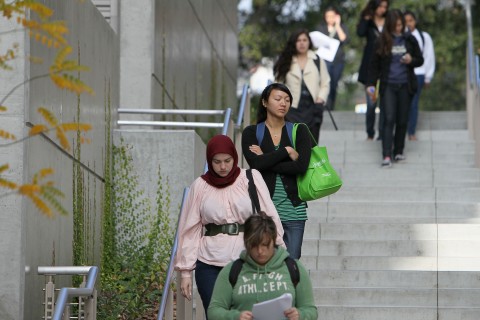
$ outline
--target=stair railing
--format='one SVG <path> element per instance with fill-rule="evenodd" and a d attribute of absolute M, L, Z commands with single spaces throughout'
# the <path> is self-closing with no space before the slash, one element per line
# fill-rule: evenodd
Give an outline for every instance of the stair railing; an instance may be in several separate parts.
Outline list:
<path fill-rule="evenodd" d="M 45 275 L 47 279 L 45 287 L 44 314 L 43 319 L 48 320 L 67 320 L 73 318 L 71 315 L 69 299 L 74 298 L 78 298 L 77 309 L 76 311 L 77 315 L 76 319 L 83 320 L 96 320 L 97 292 L 95 288 L 96 279 L 98 274 L 98 266 L 39 266 L 37 271 L 39 275 Z M 58 275 L 79 275 L 83 276 L 83 280 L 79 288 L 61 288 L 55 303 L 55 291 L 54 276 Z"/>

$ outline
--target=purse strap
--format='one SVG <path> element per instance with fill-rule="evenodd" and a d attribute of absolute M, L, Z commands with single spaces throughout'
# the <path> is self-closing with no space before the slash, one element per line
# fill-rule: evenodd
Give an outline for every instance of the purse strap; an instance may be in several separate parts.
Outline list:
<path fill-rule="evenodd" d="M 254 181 L 251 169 L 247 169 L 246 171 L 246 175 L 249 181 L 248 186 L 249 195 L 251 199 L 252 205 L 252 210 L 253 214 L 257 214 L 260 210 L 260 206 L 256 187 Z"/>
<path fill-rule="evenodd" d="M 313 136 L 313 135 L 306 124 L 304 123 L 294 123 L 293 128 L 292 134 L 293 142 L 293 148 L 296 149 L 296 139 L 297 129 L 299 125 L 304 125 L 309 133 L 312 140 L 313 146 L 314 146 L 318 144 L 316 140 Z"/>

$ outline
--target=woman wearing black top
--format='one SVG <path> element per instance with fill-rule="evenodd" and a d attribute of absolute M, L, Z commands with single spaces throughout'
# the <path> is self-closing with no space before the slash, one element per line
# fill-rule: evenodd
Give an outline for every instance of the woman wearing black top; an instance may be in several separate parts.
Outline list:
<path fill-rule="evenodd" d="M 405 19 L 400 9 L 387 12 L 384 30 L 375 45 L 375 49 L 370 64 L 367 83 L 367 94 L 374 94 L 376 81 L 380 80 L 379 93 L 385 118 L 385 122 L 382 143 L 382 167 L 391 167 L 393 160 L 398 161 L 405 160 L 404 149 L 409 112 L 412 98 L 417 90 L 417 80 L 413 68 L 423 65 L 423 57 L 417 41 L 413 35 L 405 32 Z M 393 139 L 393 131 L 395 127 L 395 134 Z"/>
<path fill-rule="evenodd" d="M 362 11 L 360 20 L 357 26 L 357 36 L 367 38 L 359 71 L 358 80 L 362 84 L 366 85 L 370 59 L 373 53 L 375 42 L 379 36 L 383 29 L 385 19 L 385 15 L 388 9 L 389 4 L 389 0 L 370 0 Z M 376 103 L 367 93 L 366 98 L 367 103 L 366 118 L 366 124 L 367 140 L 373 140 L 375 133 L 375 111 Z M 383 123 L 382 116 L 380 116 L 379 131 L 379 137 L 381 140 Z"/>
<path fill-rule="evenodd" d="M 310 159 L 311 150 L 313 143 L 307 126 L 303 125 L 298 126 L 295 150 L 292 145 L 287 127 L 290 123 L 286 122 L 285 117 L 290 109 L 293 98 L 291 93 L 286 85 L 279 83 L 274 83 L 267 86 L 264 90 L 258 107 L 257 124 L 246 127 L 242 134 L 242 145 L 243 155 L 252 169 L 257 169 L 262 174 L 280 218 L 284 231 L 283 239 L 291 258 L 300 259 L 305 223 L 307 219 L 306 202 L 299 199 L 296 176 L 306 172 Z M 264 127 L 263 138 L 257 139 L 257 127 Z"/>

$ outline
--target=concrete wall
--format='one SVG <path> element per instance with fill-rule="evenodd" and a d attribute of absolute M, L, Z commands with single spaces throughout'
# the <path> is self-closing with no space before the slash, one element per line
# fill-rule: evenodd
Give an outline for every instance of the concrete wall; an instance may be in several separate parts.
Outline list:
<path fill-rule="evenodd" d="M 119 5 L 119 29 L 121 54 L 120 67 L 121 71 L 120 80 L 120 107 L 125 108 L 184 109 L 224 109 L 228 107 L 237 108 L 236 85 L 238 58 L 237 17 L 237 5 L 236 1 L 220 0 L 120 0 Z M 220 129 L 186 130 L 172 130 L 157 128 L 153 132 L 142 128 L 133 130 L 125 125 L 115 132 L 116 142 L 122 136 L 125 142 L 131 146 L 134 157 L 134 165 L 140 175 L 145 175 L 145 180 L 140 180 L 141 186 L 150 197 L 154 209 L 156 181 L 156 173 L 159 164 L 163 175 L 169 178 L 172 198 L 171 213 L 174 220 L 177 214 L 184 188 L 203 172 L 205 157 L 205 142 L 214 134 L 220 133 Z M 208 121 L 221 122 L 223 118 L 191 117 L 176 116 L 173 120 L 184 121 Z M 172 117 L 159 117 L 120 115 L 121 119 L 139 119 L 172 120 Z"/>
<path fill-rule="evenodd" d="M 62 265 L 72 265 L 74 220 L 73 203 L 81 203 L 83 207 L 79 214 L 84 221 L 85 239 L 81 245 L 85 253 L 82 259 L 85 264 L 100 265 L 100 234 L 103 199 L 103 189 L 104 163 L 106 155 L 106 134 L 110 124 L 116 118 L 115 111 L 118 105 L 118 38 L 99 12 L 89 1 L 65 0 L 44 0 L 44 4 L 55 10 L 54 19 L 66 21 L 70 31 L 67 37 L 74 50 L 69 58 L 89 67 L 92 71 L 83 73 L 80 78 L 95 90 L 95 96 L 83 95 L 78 98 L 75 94 L 56 88 L 47 77 L 30 82 L 23 91 L 21 87 L 9 101 L 10 110 L 8 116 L 0 116 L 0 127 L 12 130 L 20 138 L 28 129 L 24 122 L 45 123 L 36 110 L 41 106 L 47 108 L 62 122 L 73 122 L 78 120 L 92 124 L 94 130 L 86 136 L 93 142 L 81 146 L 75 153 L 76 135 L 68 135 L 73 148 L 65 154 L 54 144 L 39 136 L 8 150 L 6 154 L 0 154 L 0 163 L 9 162 L 14 166 L 9 173 L 19 183 L 29 181 L 40 168 L 52 167 L 55 171 L 54 185 L 64 192 L 65 197 L 62 203 L 69 213 L 67 216 L 57 216 L 53 219 L 47 218 L 28 200 L 15 196 L 2 199 L 0 221 L 0 319 L 40 319 L 43 315 L 42 306 L 44 277 L 37 275 L 37 266 Z M 53 60 L 54 52 L 32 40 L 22 33 L 13 33 L 9 36 L 21 44 L 21 54 L 44 58 L 43 65 L 27 64 L 27 59 L 17 59 L 18 68 L 6 78 L 0 79 L 2 93 L 13 85 L 31 77 L 48 73 L 48 67 Z M 67 155 L 74 155 L 90 170 L 80 169 L 75 175 L 73 162 Z M 61 277 L 58 286 L 69 285 L 70 281 Z M 113 114 L 110 118 L 105 115 L 109 105 Z M 2 34 L 1 45 L 7 45 L 5 38 Z M 52 135 L 52 140 L 58 145 L 58 140 Z M 24 273 L 26 265 L 31 272 Z M 75 183 L 78 188 L 76 193 L 73 188 Z"/>
<path fill-rule="evenodd" d="M 0 187 L 0 236 L 0 319 L 21 319 L 23 307 L 24 265 L 24 253 L 25 249 L 21 232 L 24 220 L 22 213 L 22 198 L 16 195 L 4 196 L 9 190 Z M 24 132 L 25 104 L 25 87 L 21 85 L 2 105 L 8 107 L 8 111 L 0 113 L 0 129 L 7 131 L 15 135 L 18 139 L 22 137 Z M 0 166 L 9 163 L 10 169 L 2 173 L 5 178 L 18 182 L 22 182 L 23 178 L 24 162 L 23 164 L 24 152 L 23 145 L 19 143 L 8 147 L 0 147 Z M 0 70 L 0 98 L 3 99 L 13 86 L 24 81 L 26 63 L 25 59 L 19 58 L 10 63 L 14 71 Z M 15 43 L 19 44 L 19 53 L 25 52 L 25 34 L 21 32 L 2 33 L 0 44 L 0 52 L 5 53 Z M 7 21 L 2 17 L 0 21 L 0 30 L 5 31 L 17 28 L 16 23 Z M 0 144 L 9 142 L 0 137 Z"/>

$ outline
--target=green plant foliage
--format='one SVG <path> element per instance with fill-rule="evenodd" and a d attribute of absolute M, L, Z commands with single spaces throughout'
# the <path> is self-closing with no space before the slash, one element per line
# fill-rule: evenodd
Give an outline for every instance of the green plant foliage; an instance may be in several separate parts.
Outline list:
<path fill-rule="evenodd" d="M 147 319 L 151 319 L 151 315 L 157 312 L 173 241 L 173 230 L 171 226 L 169 214 L 170 200 L 168 181 L 164 180 L 159 169 L 158 174 L 156 209 L 153 215 L 150 204 L 139 185 L 138 176 L 134 170 L 129 147 L 122 142 L 120 146 L 114 146 L 114 154 L 113 203 L 115 234 L 113 254 L 108 262 L 109 268 L 102 271 L 101 293 L 99 296 L 98 319 Z"/>

